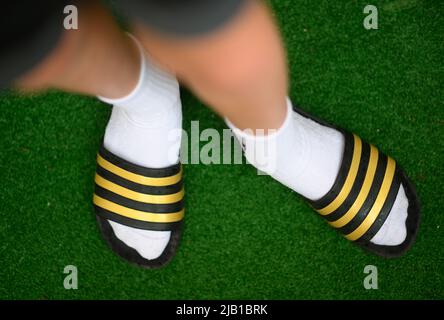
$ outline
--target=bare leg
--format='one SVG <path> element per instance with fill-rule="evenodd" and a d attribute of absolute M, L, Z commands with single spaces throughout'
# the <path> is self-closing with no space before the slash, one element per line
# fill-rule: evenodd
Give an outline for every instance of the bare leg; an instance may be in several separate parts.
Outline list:
<path fill-rule="evenodd" d="M 154 58 L 164 65 L 171 69 L 205 102 L 221 115 L 227 117 L 240 128 L 278 128 L 284 120 L 286 111 L 287 79 L 287 70 L 284 51 L 278 32 L 272 20 L 268 9 L 258 1 L 251 1 L 227 26 L 213 33 L 190 39 L 169 38 L 158 34 L 141 25 L 136 26 L 136 35 L 143 43 L 145 47 Z"/>
<path fill-rule="evenodd" d="M 18 87 L 27 90 L 37 90 L 52 87 L 68 91 L 92 95 L 99 95 L 114 98 L 124 96 L 134 88 L 138 79 L 140 59 L 140 55 L 132 40 L 119 29 L 110 13 L 97 2 L 93 1 L 87 5 L 84 1 L 79 9 L 79 29 L 65 31 L 59 44 L 48 57 L 35 68 L 17 81 Z"/>

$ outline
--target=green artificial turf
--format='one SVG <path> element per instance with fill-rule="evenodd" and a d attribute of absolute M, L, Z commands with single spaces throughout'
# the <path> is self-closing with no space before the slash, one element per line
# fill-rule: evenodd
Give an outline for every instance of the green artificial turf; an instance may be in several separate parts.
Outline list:
<path fill-rule="evenodd" d="M 165 269 L 151 271 L 137 268 L 122 261 L 107 248 L 97 229 L 91 203 L 96 153 L 111 110 L 108 106 L 92 98 L 58 92 L 23 97 L 9 91 L 0 96 L 0 298 L 63 299 L 310 299 L 407 299 L 444 298 L 444 284 L 443 163 L 444 140 L 443 71 L 443 7 L 436 1 L 414 0 L 372 1 L 379 8 L 379 29 L 368 31 L 362 25 L 365 1 L 276 1 L 272 4 L 286 44 L 290 66 L 292 99 L 307 111 L 357 133 L 397 159 L 415 183 L 423 207 L 422 224 L 417 242 L 405 257 L 389 261 L 365 253 L 341 237 L 320 218 L 296 195 L 267 176 L 258 176 L 253 168 L 247 165 L 185 165 L 186 201 L 186 226 L 177 256 Z M 201 128 L 225 129 L 224 123 L 190 93 L 183 89 L 184 127 L 189 132 L 191 120 L 199 120 Z M 65 290 L 63 285 L 65 265 L 78 266 L 79 290 Z M 365 265 L 378 266 L 379 290 L 366 290 L 363 286 Z"/>

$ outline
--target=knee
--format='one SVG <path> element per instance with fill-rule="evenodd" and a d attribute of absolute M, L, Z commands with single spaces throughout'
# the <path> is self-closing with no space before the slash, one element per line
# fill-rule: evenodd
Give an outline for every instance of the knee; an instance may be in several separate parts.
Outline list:
<path fill-rule="evenodd" d="M 264 81 L 265 78 L 271 78 L 270 75 L 274 72 L 273 67 L 273 62 L 267 54 L 263 52 L 247 53 L 249 52 L 239 52 L 233 56 L 223 57 L 212 65 L 204 67 L 201 73 L 202 81 L 213 88 L 227 92 L 235 92 L 242 90 L 246 87 L 255 87 L 255 84 Z"/>

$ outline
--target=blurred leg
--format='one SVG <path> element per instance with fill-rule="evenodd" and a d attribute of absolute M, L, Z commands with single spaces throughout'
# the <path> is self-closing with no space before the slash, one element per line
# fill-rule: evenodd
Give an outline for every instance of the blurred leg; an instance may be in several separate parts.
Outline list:
<path fill-rule="evenodd" d="M 79 29 L 65 31 L 58 46 L 35 68 L 16 81 L 18 87 L 26 91 L 53 88 L 96 96 L 113 106 L 111 117 L 106 128 L 103 142 L 105 150 L 136 166 L 147 168 L 163 168 L 177 164 L 180 144 L 169 138 L 168 134 L 173 130 L 180 130 L 182 117 L 178 83 L 176 79 L 153 64 L 145 55 L 141 46 L 136 45 L 136 41 L 120 30 L 110 13 L 97 1 L 89 2 L 83 1 L 79 8 Z M 111 246 L 115 252 L 132 262 L 142 263 L 148 266 L 162 264 L 155 259 L 163 256 L 170 239 L 172 231 L 159 231 L 138 229 L 98 215 L 99 224 L 105 239 L 114 242 Z M 113 198 L 105 201 L 118 201 Z M 124 248 L 117 251 L 116 247 Z M 109 193 L 101 196 L 108 197 Z"/>
<path fill-rule="evenodd" d="M 159 61 L 171 69 L 205 102 L 220 114 L 230 120 L 229 125 L 243 142 L 247 159 L 254 165 L 297 192 L 311 199 L 319 199 L 331 189 L 336 178 L 342 159 L 344 140 L 341 133 L 333 129 L 321 125 L 292 111 L 290 102 L 286 102 L 287 90 L 287 69 L 283 47 L 277 30 L 266 7 L 260 1 L 249 1 L 227 25 L 216 31 L 186 39 L 175 38 L 159 34 L 142 24 L 136 24 L 136 34 L 150 53 Z M 394 245 L 401 243 L 406 235 L 405 223 L 407 208 L 406 197 L 402 187 L 388 219 L 372 241 L 379 244 Z M 278 129 L 279 135 L 270 135 L 262 139 L 238 130 L 247 128 L 252 129 Z M 262 159 L 257 150 L 265 150 L 269 144 L 276 146 L 274 150 L 268 150 L 268 159 Z M 263 167 L 264 160 L 268 163 Z"/>
<path fill-rule="evenodd" d="M 140 55 L 133 41 L 124 33 L 120 30 L 110 13 L 96 1 L 87 2 L 83 1 L 79 8 L 79 30 L 65 30 L 59 45 L 39 65 L 16 81 L 17 86 L 25 90 L 37 90 L 52 87 L 68 91 L 92 95 L 99 95 L 114 98 L 123 96 L 130 92 L 137 83 L 140 65 Z"/>
<path fill-rule="evenodd" d="M 249 1 L 227 25 L 213 32 L 189 38 L 182 38 L 168 37 L 158 33 L 141 24 L 135 25 L 135 34 L 142 42 L 151 55 L 158 61 L 172 70 L 205 102 L 221 115 L 227 117 L 240 128 L 278 128 L 283 122 L 286 112 L 287 78 L 287 70 L 284 51 L 279 34 L 268 9 L 259 1 Z"/>

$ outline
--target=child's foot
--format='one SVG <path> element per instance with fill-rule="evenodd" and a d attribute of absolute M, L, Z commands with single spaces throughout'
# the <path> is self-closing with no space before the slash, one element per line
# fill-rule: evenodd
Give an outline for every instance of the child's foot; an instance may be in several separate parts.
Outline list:
<path fill-rule="evenodd" d="M 176 218 L 183 216 L 183 193 L 179 160 L 180 136 L 182 117 L 179 87 L 176 79 L 150 63 L 143 54 L 140 78 L 136 87 L 128 96 L 118 99 L 109 99 L 98 97 L 103 101 L 113 105 L 112 114 L 106 129 L 102 149 L 99 153 L 94 202 L 101 230 L 110 245 L 119 255 L 132 262 L 148 267 L 157 267 L 163 265 L 172 257 L 180 234 L 177 230 L 177 223 L 168 225 L 169 218 L 176 214 Z M 130 221 L 130 217 L 139 217 Z M 145 224 L 137 219 L 145 220 Z M 116 209 L 115 204 L 119 205 Z"/>
<path fill-rule="evenodd" d="M 286 120 L 279 130 L 265 136 L 254 136 L 238 129 L 227 120 L 228 125 L 242 142 L 247 160 L 256 167 L 308 199 L 312 206 L 348 239 L 355 241 L 375 253 L 386 256 L 397 256 L 405 252 L 413 241 L 416 234 L 419 216 L 419 207 L 414 190 L 402 171 L 391 158 L 387 157 L 372 146 L 366 143 L 356 136 L 328 125 L 298 110 L 294 111 L 289 99 Z"/>

